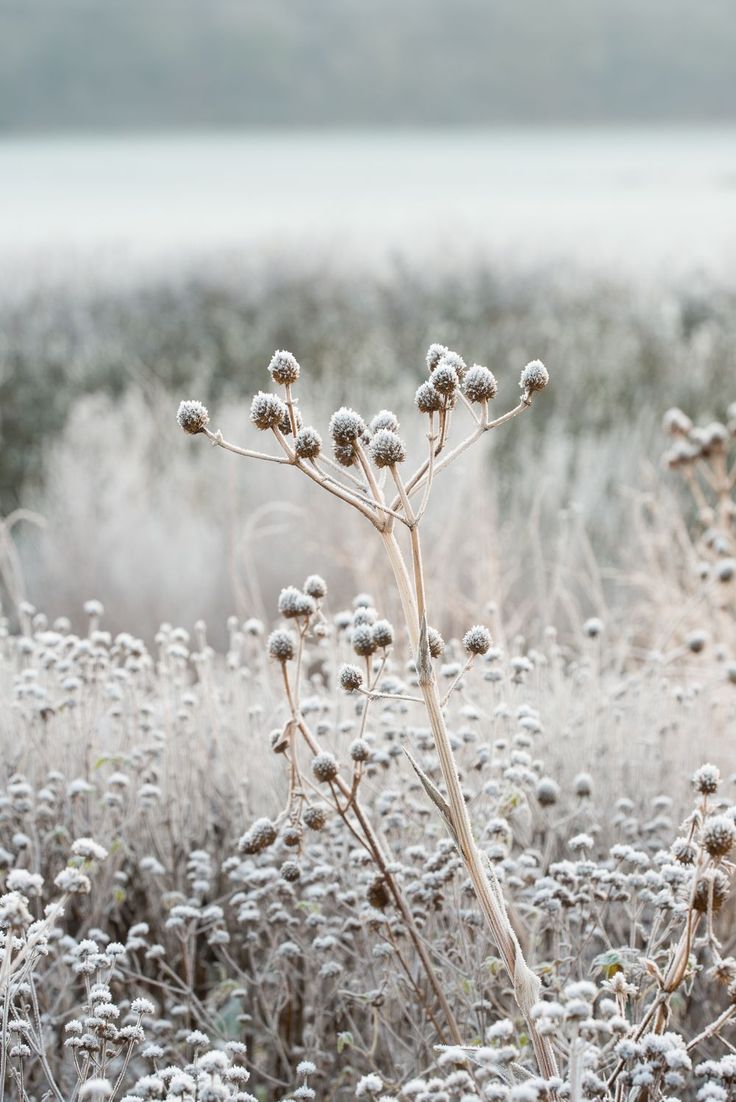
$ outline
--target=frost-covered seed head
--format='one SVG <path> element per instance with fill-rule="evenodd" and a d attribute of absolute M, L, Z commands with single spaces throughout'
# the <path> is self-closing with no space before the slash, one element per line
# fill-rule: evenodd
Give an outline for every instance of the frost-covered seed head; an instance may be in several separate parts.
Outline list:
<path fill-rule="evenodd" d="M 373 640 L 377 647 L 386 648 L 392 645 L 394 641 L 394 632 L 393 627 L 388 620 L 384 619 L 375 622 L 372 627 Z"/>
<path fill-rule="evenodd" d="M 323 783 L 327 783 L 335 779 L 338 774 L 338 766 L 334 755 L 328 752 L 322 752 L 313 758 L 312 763 L 312 770 L 313 774 L 317 780 Z"/>
<path fill-rule="evenodd" d="M 259 391 L 252 400 L 250 411 L 250 419 L 258 429 L 265 430 L 277 428 L 284 418 L 288 416 L 288 411 L 284 402 L 275 394 Z"/>
<path fill-rule="evenodd" d="M 184 431 L 191 434 L 203 433 L 209 422 L 209 416 L 207 408 L 198 400 L 182 400 L 178 408 L 177 415 L 177 422 Z"/>
<path fill-rule="evenodd" d="M 298 379 L 300 374 L 300 366 L 296 359 L 290 352 L 277 350 L 274 354 L 270 362 L 268 369 L 274 381 L 279 384 L 288 385 L 295 383 Z"/>
<path fill-rule="evenodd" d="M 322 445 L 322 441 L 318 432 L 313 427 L 305 427 L 298 432 L 294 443 L 294 449 L 297 456 L 303 459 L 314 459 L 318 457 L 321 451 Z"/>
<path fill-rule="evenodd" d="M 436 628 L 428 627 L 427 636 L 428 645 L 431 657 L 437 659 L 441 657 L 444 651 L 445 646 L 445 642 L 440 632 Z"/>
<path fill-rule="evenodd" d="M 299 880 L 301 875 L 301 871 L 297 862 L 290 860 L 283 862 L 280 868 L 280 874 L 283 879 L 288 882 L 295 882 Z"/>
<path fill-rule="evenodd" d="M 304 824 L 310 829 L 318 832 L 322 830 L 326 824 L 327 818 L 326 809 L 320 805 L 311 805 L 304 810 L 303 817 Z"/>
<path fill-rule="evenodd" d="M 705 795 L 711 795 L 717 792 L 720 782 L 720 773 L 717 767 L 711 763 L 706 763 L 697 769 L 693 775 L 691 783 L 698 793 Z"/>
<path fill-rule="evenodd" d="M 466 374 L 463 381 L 463 389 L 468 400 L 474 403 L 486 402 L 495 398 L 498 389 L 495 377 L 487 367 L 475 364 L 471 367 Z"/>
<path fill-rule="evenodd" d="M 711 904 L 714 911 L 720 909 L 727 897 L 730 885 L 729 878 L 719 869 L 714 869 L 711 873 L 703 876 L 697 882 L 693 897 L 693 906 L 696 911 L 703 913 L 707 912 Z"/>
<path fill-rule="evenodd" d="M 276 630 L 268 637 L 268 652 L 271 657 L 276 660 L 283 663 L 294 660 L 295 655 L 295 644 L 293 636 L 290 632 L 282 630 Z"/>
<path fill-rule="evenodd" d="M 426 414 L 438 412 L 442 407 L 442 397 L 439 392 L 435 389 L 431 382 L 428 381 L 421 384 L 417 390 L 415 396 L 415 403 L 419 412 Z"/>
<path fill-rule="evenodd" d="M 345 444 L 335 443 L 333 447 L 333 455 L 338 464 L 347 468 L 355 465 L 357 455 L 354 444 Z"/>
<path fill-rule="evenodd" d="M 285 618 L 293 618 L 311 616 L 316 610 L 315 600 L 310 596 L 300 591 L 295 586 L 290 586 L 281 591 L 278 601 L 278 611 Z"/>
<path fill-rule="evenodd" d="M 545 807 L 554 805 L 558 802 L 560 793 L 559 785 L 550 777 L 544 777 L 539 780 L 536 789 L 536 797 L 541 806 Z"/>
<path fill-rule="evenodd" d="M 389 429 L 380 429 L 372 438 L 370 444 L 370 453 L 376 466 L 380 468 L 393 466 L 404 461 L 406 457 L 406 448 L 400 437 L 393 431 Z"/>
<path fill-rule="evenodd" d="M 349 407 L 342 407 L 333 413 L 329 423 L 329 432 L 335 444 L 345 446 L 354 444 L 365 431 L 366 427 L 360 415 Z"/>
<path fill-rule="evenodd" d="M 459 382 L 458 374 L 454 366 L 445 358 L 440 363 L 436 370 L 432 373 L 431 384 L 437 392 L 446 397 L 454 394 Z"/>
<path fill-rule="evenodd" d="M 597 638 L 602 634 L 604 627 L 602 620 L 596 617 L 588 618 L 583 625 L 583 630 L 585 635 L 590 638 Z"/>
<path fill-rule="evenodd" d="M 350 746 L 349 751 L 351 759 L 355 762 L 365 762 L 369 760 L 370 756 L 370 748 L 368 744 L 365 740 L 359 738 L 353 741 Z"/>
<path fill-rule="evenodd" d="M 259 853 L 275 843 L 277 836 L 277 831 L 275 826 L 269 819 L 264 817 L 257 820 L 239 840 L 238 847 L 242 853 L 250 855 Z"/>
<path fill-rule="evenodd" d="M 368 657 L 374 653 L 377 648 L 371 625 L 359 625 L 353 629 L 351 640 L 352 647 L 356 655 L 363 657 Z"/>
<path fill-rule="evenodd" d="M 289 825 L 283 830 L 282 837 L 282 841 L 284 845 L 290 848 L 296 848 L 300 844 L 302 837 L 302 831 L 298 825 Z"/>
<path fill-rule="evenodd" d="M 429 372 L 431 373 L 436 369 L 443 357 L 449 353 L 449 349 L 444 345 L 437 343 L 432 343 L 426 354 L 426 364 Z"/>
<path fill-rule="evenodd" d="M 664 431 L 672 435 L 685 436 L 690 432 L 693 426 L 690 418 L 679 408 L 673 407 L 666 411 L 663 418 L 663 427 Z"/>
<path fill-rule="evenodd" d="M 575 794 L 580 797 L 588 797 L 592 794 L 593 782 L 589 773 L 581 772 L 576 775 L 573 783 Z"/>
<path fill-rule="evenodd" d="M 386 429 L 397 433 L 399 429 L 399 421 L 396 415 L 391 411 L 383 409 L 371 419 L 369 427 L 371 433 L 374 434 L 382 429 Z"/>
<path fill-rule="evenodd" d="M 703 846 L 711 857 L 718 858 L 726 856 L 730 851 L 736 841 L 736 825 L 732 819 L 725 815 L 719 815 L 708 819 L 703 826 L 702 837 Z"/>
<path fill-rule="evenodd" d="M 363 680 L 363 673 L 355 666 L 347 664 L 341 667 L 338 675 L 340 687 L 347 693 L 352 693 L 358 690 L 362 686 Z"/>
<path fill-rule="evenodd" d="M 490 632 L 484 625 L 475 625 L 464 634 L 463 641 L 463 645 L 466 651 L 472 655 L 485 655 L 490 648 L 492 641 Z"/>
<path fill-rule="evenodd" d="M 305 593 L 316 601 L 324 599 L 327 594 L 327 584 L 321 576 L 314 574 L 307 577 L 305 581 L 303 589 Z"/>
<path fill-rule="evenodd" d="M 520 381 L 520 388 L 526 393 L 531 393 L 540 391 L 546 387 L 549 381 L 549 375 L 547 370 L 543 363 L 539 360 L 535 360 L 528 363 L 521 372 Z"/>
<path fill-rule="evenodd" d="M 682 865 L 690 865 L 694 864 L 697 853 L 696 846 L 685 837 L 682 837 L 675 840 L 671 847 L 671 851 L 675 859 Z"/>

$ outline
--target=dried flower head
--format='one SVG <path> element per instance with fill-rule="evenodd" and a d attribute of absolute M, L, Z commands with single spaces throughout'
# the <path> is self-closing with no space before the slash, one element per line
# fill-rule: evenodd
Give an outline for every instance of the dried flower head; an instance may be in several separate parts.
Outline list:
<path fill-rule="evenodd" d="M 327 585 L 324 579 L 318 575 L 314 574 L 307 577 L 303 587 L 304 593 L 317 601 L 324 599 L 327 594 Z"/>
<path fill-rule="evenodd" d="M 542 777 L 538 782 L 536 788 L 536 797 L 541 806 L 545 807 L 554 805 L 558 802 L 560 793 L 559 785 L 551 777 Z"/>
<path fill-rule="evenodd" d="M 490 632 L 484 625 L 475 625 L 466 632 L 463 638 L 463 646 L 468 653 L 474 655 L 485 655 L 490 648 L 492 641 Z"/>
<path fill-rule="evenodd" d="M 309 427 L 305 427 L 298 432 L 294 443 L 294 449 L 297 456 L 302 459 L 314 459 L 318 457 L 321 451 L 322 445 L 322 441 L 318 432 L 313 428 Z"/>
<path fill-rule="evenodd" d="M 334 755 L 328 752 L 322 752 L 314 757 L 312 761 L 312 770 L 313 774 L 318 781 L 325 783 L 332 781 L 338 776 L 338 766 Z"/>
<path fill-rule="evenodd" d="M 371 753 L 369 745 L 364 739 L 358 738 L 353 741 L 349 748 L 350 757 L 354 762 L 361 763 L 368 761 Z"/>
<path fill-rule="evenodd" d="M 406 457 L 406 448 L 400 437 L 393 431 L 389 429 L 379 429 L 372 438 L 370 444 L 370 455 L 378 468 L 391 467 L 404 461 Z"/>
<path fill-rule="evenodd" d="M 428 627 L 427 634 L 428 645 L 431 657 L 436 659 L 441 657 L 445 648 L 445 642 L 441 634 L 436 628 Z"/>
<path fill-rule="evenodd" d="M 702 832 L 702 840 L 704 848 L 711 857 L 718 858 L 726 856 L 730 851 L 736 841 L 736 825 L 732 819 L 725 815 L 719 815 L 706 820 Z"/>
<path fill-rule="evenodd" d="M 442 397 L 439 392 L 435 389 L 431 382 L 427 381 L 420 385 L 415 394 L 415 403 L 419 412 L 427 414 L 435 413 L 441 409 L 443 404 Z"/>
<path fill-rule="evenodd" d="M 400 427 L 398 417 L 391 411 L 384 409 L 374 416 L 370 422 L 369 429 L 372 435 L 382 429 L 386 429 L 397 433 Z"/>
<path fill-rule="evenodd" d="M 248 855 L 253 855 L 261 852 L 275 843 L 278 835 L 275 825 L 266 817 L 258 819 L 240 839 L 237 846 L 241 852 Z"/>
<path fill-rule="evenodd" d="M 432 373 L 437 367 L 444 356 L 448 354 L 449 350 L 447 347 L 438 343 L 432 343 L 429 348 L 426 354 L 426 364 L 429 372 Z"/>
<path fill-rule="evenodd" d="M 338 677 L 340 686 L 345 692 L 350 693 L 357 691 L 362 686 L 363 680 L 363 673 L 355 666 L 348 664 L 341 666 Z"/>
<path fill-rule="evenodd" d="M 377 647 L 382 648 L 386 648 L 392 645 L 394 641 L 394 631 L 393 627 L 387 619 L 382 619 L 375 622 L 372 627 L 372 632 L 373 640 Z"/>
<path fill-rule="evenodd" d="M 711 795 L 717 792 L 720 782 L 720 773 L 717 767 L 711 763 L 706 763 L 697 769 L 693 775 L 691 782 L 698 793 L 705 795 Z"/>
<path fill-rule="evenodd" d="M 697 882 L 693 895 L 693 908 L 700 913 L 705 913 L 712 907 L 712 911 L 718 911 L 727 898 L 730 884 L 728 877 L 719 869 L 713 869 L 712 871 L 701 876 Z"/>
<path fill-rule="evenodd" d="M 366 426 L 358 413 L 348 407 L 342 407 L 333 413 L 329 423 L 329 432 L 336 445 L 353 445 L 366 430 Z"/>
<path fill-rule="evenodd" d="M 294 383 L 298 380 L 300 373 L 300 366 L 296 359 L 290 352 L 277 350 L 274 354 L 270 362 L 268 369 L 274 381 L 279 384 L 286 385 L 290 385 Z"/>
<path fill-rule="evenodd" d="M 252 399 L 250 411 L 250 419 L 257 428 L 264 431 L 270 429 L 277 428 L 284 419 L 288 417 L 288 411 L 285 403 L 276 394 L 259 391 Z"/>
<path fill-rule="evenodd" d="M 274 659 L 282 663 L 288 662 L 293 660 L 296 652 L 294 638 L 290 632 L 283 630 L 276 630 L 268 637 L 268 653 Z"/>
<path fill-rule="evenodd" d="M 295 882 L 299 880 L 301 875 L 301 871 L 298 863 L 292 860 L 288 860 L 283 862 L 280 868 L 280 874 L 283 879 L 288 882 Z"/>
<path fill-rule="evenodd" d="M 311 805 L 304 810 L 303 817 L 304 825 L 310 829 L 316 831 L 321 831 L 325 826 L 327 819 L 327 813 L 325 808 L 321 805 Z"/>
<path fill-rule="evenodd" d="M 363 657 L 368 657 L 374 653 L 377 647 L 371 625 L 362 624 L 355 627 L 352 632 L 351 641 L 352 647 L 356 655 Z"/>
<path fill-rule="evenodd" d="M 182 400 L 178 408 L 177 415 L 177 422 L 184 431 L 191 434 L 203 433 L 209 422 L 209 416 L 207 408 L 198 400 Z"/>
<path fill-rule="evenodd" d="M 437 392 L 446 397 L 454 394 L 459 384 L 459 378 L 458 373 L 454 365 L 445 356 L 431 376 L 431 384 Z"/>
<path fill-rule="evenodd" d="M 475 364 L 467 372 L 463 381 L 463 390 L 469 401 L 476 403 L 482 403 L 493 399 L 497 393 L 497 382 L 494 375 L 487 367 Z"/>
<path fill-rule="evenodd" d="M 283 589 L 279 595 L 278 604 L 279 613 L 285 618 L 310 617 L 316 610 L 316 604 L 314 598 L 292 586 Z"/>
<path fill-rule="evenodd" d="M 354 444 L 345 444 L 335 443 L 333 447 L 333 452 L 335 460 L 343 467 L 349 467 L 355 464 L 357 456 L 356 450 Z"/>
<path fill-rule="evenodd" d="M 526 393 L 531 393 L 540 391 L 548 385 L 549 379 L 549 374 L 543 363 L 539 360 L 533 360 L 527 364 L 521 372 L 520 381 L 520 388 Z"/>

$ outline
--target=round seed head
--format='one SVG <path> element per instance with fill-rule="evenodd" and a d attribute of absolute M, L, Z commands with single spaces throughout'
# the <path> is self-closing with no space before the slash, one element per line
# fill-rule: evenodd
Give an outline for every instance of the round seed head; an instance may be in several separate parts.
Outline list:
<path fill-rule="evenodd" d="M 539 360 L 535 360 L 528 363 L 521 372 L 520 383 L 521 390 L 527 393 L 532 393 L 544 389 L 547 385 L 549 381 L 549 375 L 547 370 L 543 363 Z"/>
<path fill-rule="evenodd" d="M 666 411 L 663 418 L 663 427 L 664 431 L 672 435 L 685 436 L 690 432 L 693 426 L 691 419 L 679 408 L 674 407 Z"/>
<path fill-rule="evenodd" d="M 702 835 L 703 846 L 711 857 L 718 858 L 726 856 L 730 851 L 736 841 L 736 825 L 732 819 L 725 815 L 720 815 L 708 819 L 704 825 Z"/>
<path fill-rule="evenodd" d="M 366 426 L 358 413 L 347 407 L 342 407 L 332 415 L 329 424 L 329 432 L 336 445 L 353 445 L 366 430 Z"/>
<path fill-rule="evenodd" d="M 368 901 L 374 908 L 381 910 L 388 906 L 390 899 L 389 893 L 385 881 L 382 877 L 376 877 L 369 886 L 366 893 Z"/>
<path fill-rule="evenodd" d="M 573 783 L 575 794 L 580 797 L 588 797 L 592 795 L 593 783 L 590 774 L 582 772 L 575 776 Z"/>
<path fill-rule="evenodd" d="M 536 790 L 536 797 L 541 806 L 545 807 L 554 805 L 558 802 L 560 791 L 558 784 L 551 777 L 544 777 L 539 780 Z"/>
<path fill-rule="evenodd" d="M 453 368 L 459 380 L 463 379 L 467 369 L 466 363 L 459 354 L 451 350 L 447 350 L 443 355 L 438 363 L 437 368 L 444 366 L 448 366 Z M 432 381 L 434 384 L 434 375 L 437 369 L 432 372 Z"/>
<path fill-rule="evenodd" d="M 298 379 L 300 374 L 300 366 L 296 359 L 290 352 L 277 350 L 274 354 L 270 362 L 268 369 L 274 381 L 279 384 L 288 385 L 295 383 Z"/>
<path fill-rule="evenodd" d="M 351 759 L 357 763 L 362 763 L 368 761 L 370 757 L 370 748 L 367 742 L 362 739 L 356 739 L 351 744 L 349 750 Z"/>
<path fill-rule="evenodd" d="M 295 825 L 290 825 L 283 830 L 282 839 L 285 846 L 292 848 L 299 846 L 302 836 L 302 832 L 300 827 Z"/>
<path fill-rule="evenodd" d="M 703 876 L 698 880 L 694 893 L 693 902 L 694 909 L 701 913 L 706 913 L 711 905 L 714 912 L 720 909 L 727 897 L 729 889 L 729 878 L 719 869 L 715 869 L 710 873 Z"/>
<path fill-rule="evenodd" d="M 494 374 L 487 368 L 480 365 L 473 365 L 468 371 L 463 381 L 463 390 L 469 401 L 476 403 L 492 400 L 497 394 L 497 384 Z"/>
<path fill-rule="evenodd" d="M 437 392 L 444 396 L 449 396 L 453 394 L 457 388 L 459 380 L 457 371 L 453 365 L 445 357 L 431 376 L 431 384 Z"/>
<path fill-rule="evenodd" d="M 340 686 L 346 693 L 352 693 L 358 690 L 362 686 L 363 680 L 363 674 L 358 668 L 352 665 L 346 664 L 340 668 L 338 677 Z"/>
<path fill-rule="evenodd" d="M 682 865 L 693 865 L 696 857 L 696 849 L 693 843 L 689 841 L 686 837 L 680 837 L 674 841 L 671 847 L 671 851 L 675 859 Z"/>
<path fill-rule="evenodd" d="M 328 752 L 324 752 L 317 755 L 312 761 L 312 770 L 313 774 L 318 781 L 325 783 L 332 781 L 338 776 L 338 766 L 334 755 Z"/>
<path fill-rule="evenodd" d="M 716 566 L 715 571 L 717 579 L 723 583 L 730 582 L 736 575 L 736 559 L 732 558 L 727 558 L 720 561 Z"/>
<path fill-rule="evenodd" d="M 430 414 L 439 411 L 442 407 L 442 397 L 434 387 L 431 382 L 427 381 L 420 385 L 415 394 L 415 403 L 420 413 Z"/>
<path fill-rule="evenodd" d="M 280 874 L 283 879 L 288 882 L 295 882 L 299 880 L 301 875 L 299 866 L 295 861 L 287 860 L 281 865 Z"/>
<path fill-rule="evenodd" d="M 717 792 L 720 782 L 720 773 L 717 766 L 707 763 L 697 769 L 692 778 L 691 782 L 698 793 L 705 795 L 711 795 Z"/>
<path fill-rule="evenodd" d="M 691 652 L 697 654 L 702 652 L 707 645 L 708 639 L 706 632 L 696 630 L 688 634 L 685 640 L 685 644 Z"/>
<path fill-rule="evenodd" d="M 483 655 L 489 650 L 492 642 L 490 631 L 485 627 L 481 625 L 476 625 L 467 631 L 463 638 L 463 646 L 468 653 L 474 655 Z"/>
<path fill-rule="evenodd" d="M 445 646 L 445 642 L 440 632 L 435 628 L 429 627 L 427 633 L 428 645 L 431 657 L 436 659 L 440 658 L 444 651 Z"/>
<path fill-rule="evenodd" d="M 430 373 L 434 371 L 443 357 L 449 353 L 449 349 L 445 346 L 438 343 L 432 343 L 429 348 L 426 355 L 426 361 L 427 367 Z"/>
<path fill-rule="evenodd" d="M 404 461 L 406 457 L 406 451 L 404 443 L 396 433 L 389 429 L 380 429 L 373 437 L 370 444 L 370 452 L 376 466 L 380 468 L 391 467 Z"/>
<path fill-rule="evenodd" d="M 368 593 L 363 592 L 356 595 L 353 600 L 352 604 L 355 609 L 364 608 L 372 608 L 375 603 L 373 597 Z"/>
<path fill-rule="evenodd" d="M 596 617 L 588 618 L 583 625 L 583 632 L 590 638 L 597 638 L 602 634 L 604 627 L 602 620 Z"/>
<path fill-rule="evenodd" d="M 290 632 L 283 630 L 276 630 L 268 637 L 268 652 L 271 657 L 276 660 L 283 663 L 294 660 L 295 655 L 295 645 L 293 637 Z"/>
<path fill-rule="evenodd" d="M 305 581 L 303 589 L 305 593 L 316 601 L 324 599 L 327 593 L 327 584 L 321 576 L 315 574 L 309 576 Z"/>
<path fill-rule="evenodd" d="M 177 415 L 177 422 L 184 431 L 190 434 L 202 433 L 210 421 L 207 408 L 200 402 L 196 400 L 182 400 L 178 408 Z"/>
<path fill-rule="evenodd" d="M 251 855 L 262 852 L 276 841 L 277 831 L 273 823 L 268 818 L 259 818 L 240 839 L 238 845 L 241 852 Z"/>
<path fill-rule="evenodd" d="M 399 429 L 399 420 L 393 412 L 384 409 L 374 416 L 370 423 L 369 428 L 372 435 L 382 429 L 386 429 L 397 433 Z"/>
<path fill-rule="evenodd" d="M 303 815 L 303 823 L 310 829 L 316 831 L 321 831 L 325 826 L 327 819 L 326 809 L 320 805 L 312 805 L 305 809 Z"/>
<path fill-rule="evenodd" d="M 294 447 L 296 453 L 299 458 L 306 459 L 313 459 L 319 456 L 322 446 L 322 441 L 320 435 L 314 428 L 306 427 L 299 431 L 295 440 Z"/>
<path fill-rule="evenodd" d="M 354 628 L 351 639 L 352 646 L 355 653 L 361 657 L 367 657 L 373 654 L 377 648 L 373 635 L 372 626 L 365 624 L 361 624 Z"/>
<path fill-rule="evenodd" d="M 292 435 L 292 422 L 287 409 L 285 415 L 279 423 L 278 427 L 282 434 L 287 435 Z M 297 431 L 297 436 L 302 427 L 303 421 L 300 411 L 296 407 L 292 407 Z"/>
<path fill-rule="evenodd" d="M 314 599 L 293 586 L 289 586 L 282 590 L 279 596 L 278 603 L 279 613 L 285 618 L 294 618 L 312 615 L 316 610 L 316 604 Z"/>
<path fill-rule="evenodd" d="M 365 625 L 373 625 L 377 619 L 377 613 L 374 607 L 362 605 L 354 610 L 352 621 L 354 626 Z"/>
<path fill-rule="evenodd" d="M 394 631 L 392 626 L 389 621 L 383 619 L 377 621 L 372 627 L 373 640 L 377 647 L 384 648 L 391 646 L 394 641 Z"/>
<path fill-rule="evenodd" d="M 345 444 L 335 443 L 333 447 L 333 452 L 335 459 L 341 466 L 347 467 L 354 466 L 356 459 L 356 452 L 353 444 Z"/>
<path fill-rule="evenodd" d="M 258 429 L 263 430 L 276 428 L 288 414 L 287 408 L 284 402 L 275 394 L 259 391 L 254 397 L 251 404 L 250 415 L 251 420 Z"/>

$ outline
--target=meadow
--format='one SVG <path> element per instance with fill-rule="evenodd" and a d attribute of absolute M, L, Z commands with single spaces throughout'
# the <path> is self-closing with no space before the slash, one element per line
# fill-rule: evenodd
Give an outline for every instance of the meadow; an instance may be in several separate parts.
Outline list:
<path fill-rule="evenodd" d="M 404 1102 L 578 1099 L 725 1101 L 736 1096 L 736 953 L 731 859 L 736 838 L 736 407 L 733 291 L 702 276 L 655 287 L 553 271 L 503 273 L 477 262 L 420 269 L 399 262 L 380 271 L 258 260 L 146 281 L 20 286 L 2 301 L 2 547 L 0 876 L 2 1034 L 0 1098 L 38 1100 L 398 1099 Z"/>

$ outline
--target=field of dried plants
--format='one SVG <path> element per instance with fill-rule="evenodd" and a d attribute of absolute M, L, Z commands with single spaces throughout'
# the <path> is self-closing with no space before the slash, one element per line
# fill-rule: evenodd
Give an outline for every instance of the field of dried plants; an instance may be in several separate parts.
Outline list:
<path fill-rule="evenodd" d="M 27 296 L 3 303 L 3 405 L 0 682 L 3 770 L 0 800 L 0 1100 L 200 1102 L 359 1099 L 369 1102 L 535 1102 L 546 1099 L 723 1102 L 736 1097 L 736 895 L 732 895 L 736 833 L 736 399 L 733 368 L 733 296 L 724 290 L 630 293 L 619 287 L 529 277 L 506 281 L 479 269 L 449 279 L 403 272 L 368 282 L 325 276 L 318 295 L 310 273 L 209 278 L 143 292 L 38 291 L 32 325 Z"/>

